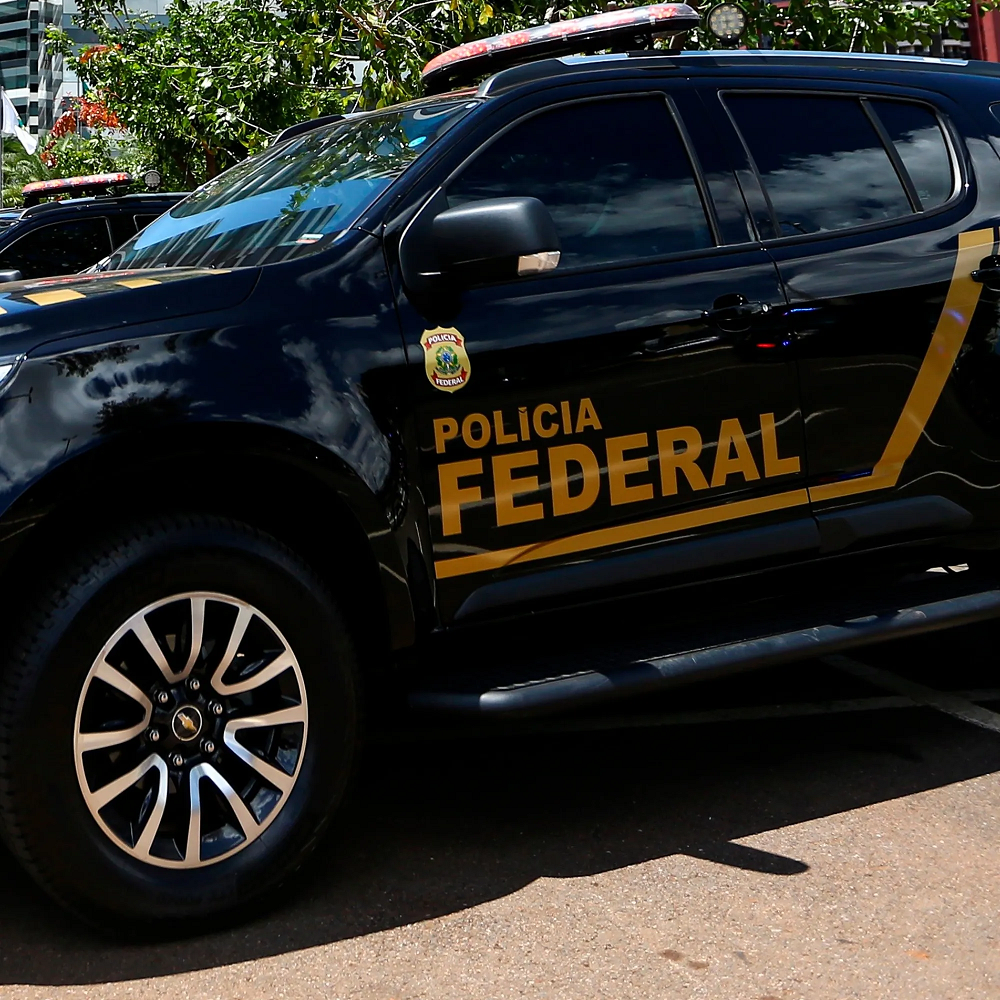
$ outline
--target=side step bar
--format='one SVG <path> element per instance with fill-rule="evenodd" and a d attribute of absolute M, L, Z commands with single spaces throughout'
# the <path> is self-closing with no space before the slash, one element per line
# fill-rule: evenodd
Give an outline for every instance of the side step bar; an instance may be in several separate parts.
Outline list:
<path fill-rule="evenodd" d="M 411 708 L 467 715 L 523 715 L 555 710 L 661 689 L 681 682 L 698 680 L 801 659 L 811 658 L 860 646 L 1000 617 L 1000 590 L 989 590 L 905 608 L 900 610 L 749 639 L 615 664 L 610 661 L 606 670 L 588 670 L 477 691 L 416 690 L 409 695 Z"/>

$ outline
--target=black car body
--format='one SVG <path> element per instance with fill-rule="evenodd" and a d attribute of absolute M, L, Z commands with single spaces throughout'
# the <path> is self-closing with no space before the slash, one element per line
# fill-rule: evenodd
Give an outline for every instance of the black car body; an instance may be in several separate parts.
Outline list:
<path fill-rule="evenodd" d="M 75 273 L 93 266 L 182 199 L 184 194 L 163 192 L 127 195 L 74 198 L 37 204 L 24 209 L 0 209 L 0 270 L 18 270 L 25 279 Z"/>
<path fill-rule="evenodd" d="M 0 288 L 0 351 L 9 367 L 0 397 L 0 579 L 14 601 L 37 601 L 69 549 L 129 528 L 129 541 L 99 542 L 90 563 L 106 575 L 145 539 L 174 538 L 162 551 L 226 552 L 232 526 L 271 540 L 335 603 L 362 677 L 373 678 L 370 714 L 394 700 L 440 711 L 503 712 L 557 707 L 1000 614 L 993 553 L 1000 543 L 1000 128 L 997 68 L 917 59 L 733 52 L 551 59 L 503 71 L 481 86 L 303 132 L 208 186 L 116 255 L 105 272 Z M 249 849 L 201 870 L 207 848 L 182 830 L 164 847 L 142 838 L 157 785 L 142 786 L 151 746 L 197 731 L 202 743 L 170 750 L 159 782 L 188 795 L 224 737 L 203 735 L 217 710 L 230 750 L 240 707 L 181 684 L 181 666 L 159 667 L 170 682 L 134 728 L 136 772 L 105 762 L 102 779 L 77 760 L 81 788 L 136 776 L 138 819 L 129 827 L 113 801 L 85 811 L 73 782 L 59 786 L 89 847 L 59 848 L 81 868 L 126 848 L 94 869 L 131 887 L 151 871 L 166 881 L 134 893 L 148 917 L 221 909 L 239 897 L 207 879 L 263 861 Z M 60 869 L 23 805 L 7 834 L 43 883 L 83 913 L 137 918 L 139 902 L 94 902 L 96 889 Z M 12 669 L 0 744 L 56 726 L 24 690 L 30 667 Z M 314 697 L 309 739 L 354 739 L 346 680 L 336 702 Z M 323 195 L 327 156 L 377 163 L 350 191 Z M 208 584 L 191 587 L 191 669 L 199 654 Z M 0 791 L 44 777 L 10 755 Z M 273 742 L 256 748 L 255 777 L 278 774 Z M 188 625 L 145 650 L 170 660 Z M 76 723 L 99 745 L 112 722 L 87 724 L 84 700 Z M 39 638 L 20 645 L 13 663 L 32 664 Z M 235 649 L 208 678 L 219 692 Z M 922 574 L 937 564 L 972 566 L 966 573 Z M 278 702 L 305 708 L 301 685 Z M 157 699 L 173 713 L 156 724 Z"/>

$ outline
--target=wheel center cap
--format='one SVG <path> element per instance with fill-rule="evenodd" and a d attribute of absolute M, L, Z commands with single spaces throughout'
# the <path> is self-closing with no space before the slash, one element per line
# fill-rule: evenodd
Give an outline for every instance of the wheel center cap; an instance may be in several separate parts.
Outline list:
<path fill-rule="evenodd" d="M 179 708 L 174 714 L 171 721 L 171 726 L 174 736 L 183 743 L 196 739 L 201 733 L 203 726 L 203 717 L 199 709 L 191 705 L 186 705 Z"/>

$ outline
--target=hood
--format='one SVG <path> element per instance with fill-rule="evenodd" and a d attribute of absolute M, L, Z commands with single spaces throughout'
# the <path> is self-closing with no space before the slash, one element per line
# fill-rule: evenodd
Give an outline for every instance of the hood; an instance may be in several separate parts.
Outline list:
<path fill-rule="evenodd" d="M 192 268 L 167 268 L 80 274 L 0 284 L 0 356 L 26 353 L 46 343 L 80 335 L 230 308 L 247 299 L 259 275 L 259 268 L 224 270 Z"/>

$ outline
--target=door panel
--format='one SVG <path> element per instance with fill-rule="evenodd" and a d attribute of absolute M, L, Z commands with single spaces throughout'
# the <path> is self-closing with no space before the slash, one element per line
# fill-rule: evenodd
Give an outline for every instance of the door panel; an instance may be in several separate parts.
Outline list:
<path fill-rule="evenodd" d="M 975 197 L 962 198 L 965 164 L 958 136 L 926 101 L 879 95 L 741 94 L 722 96 L 753 157 L 778 239 L 765 243 L 782 277 L 799 346 L 811 500 L 828 549 L 881 544 L 901 533 L 933 535 L 970 526 L 964 508 L 982 504 L 968 478 L 970 442 L 980 435 L 955 397 L 954 366 L 973 326 L 982 291 L 969 275 L 994 248 L 995 231 L 968 214 Z M 883 517 L 867 519 L 865 531 L 847 531 L 831 512 L 855 505 L 885 504 Z M 923 496 L 937 501 L 901 507 L 899 498 Z"/>
<path fill-rule="evenodd" d="M 919 480 L 943 461 L 946 468 L 957 460 L 938 449 L 916 456 L 916 447 L 938 402 L 969 327 L 981 290 L 967 277 L 981 258 L 993 251 L 993 229 L 961 235 L 961 251 L 937 233 L 917 234 L 865 247 L 831 246 L 806 257 L 783 250 L 773 251 L 785 279 L 801 345 L 801 366 L 813 500 L 823 509 L 832 501 Z M 935 490 L 948 487 L 938 480 Z"/>
<path fill-rule="evenodd" d="M 767 520 L 783 520 L 789 508 L 805 506 L 802 430 L 793 362 L 741 333 L 727 334 L 702 317 L 716 299 L 737 289 L 752 300 L 777 304 L 780 291 L 771 265 L 758 249 L 681 263 L 646 266 L 608 274 L 549 278 L 468 293 L 453 326 L 463 336 L 471 373 L 467 386 L 452 395 L 436 391 L 419 371 L 417 419 L 425 492 L 431 500 L 435 578 L 456 604 L 493 573 L 548 569 L 553 562 L 588 560 L 680 534 L 685 536 L 759 513 Z M 402 310 L 408 344 L 416 344 L 425 331 L 420 317 Z M 758 328 L 764 344 L 774 344 L 779 333 Z"/>
<path fill-rule="evenodd" d="M 663 115 L 640 131 L 620 101 L 589 102 L 587 146 L 576 148 L 573 112 L 503 136 L 446 191 L 454 205 L 481 197 L 535 196 L 547 204 L 561 231 L 566 263 L 547 275 L 467 290 L 454 316 L 439 331 L 403 296 L 399 313 L 410 355 L 428 363 L 410 366 L 418 460 L 433 535 L 433 569 L 441 614 L 450 619 L 482 589 L 571 567 L 595 567 L 591 584 L 628 582 L 631 571 L 620 561 L 602 582 L 599 569 L 611 559 L 660 547 L 656 573 L 671 573 L 670 546 L 739 529 L 808 519 L 803 438 L 792 344 L 784 328 L 783 298 L 773 264 L 758 246 L 706 247 L 714 219 L 705 220 L 687 159 L 662 98 L 639 109 Z M 441 363 L 456 370 L 460 387 L 443 392 L 430 379 L 440 345 L 456 347 Z M 676 137 L 660 155 L 686 158 L 666 172 L 645 163 L 655 135 Z M 490 606 L 558 590 L 512 586 L 493 591 Z M 713 564 L 678 548 L 675 570 Z M 816 545 L 815 528 L 809 520 L 806 539 L 800 530 L 791 549 Z M 788 553 L 787 537 L 769 543 Z M 606 137 L 595 154 L 594 133 Z"/>

